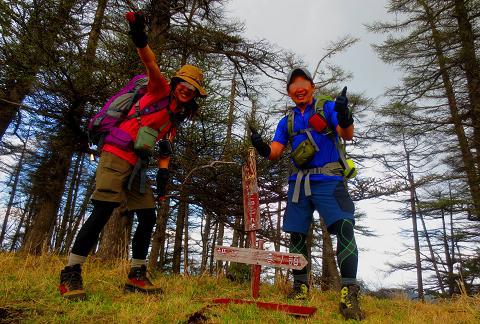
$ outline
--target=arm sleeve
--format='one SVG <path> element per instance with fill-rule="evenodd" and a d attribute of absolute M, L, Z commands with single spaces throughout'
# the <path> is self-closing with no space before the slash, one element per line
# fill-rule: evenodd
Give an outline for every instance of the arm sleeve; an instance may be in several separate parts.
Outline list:
<path fill-rule="evenodd" d="M 286 116 L 282 118 L 277 126 L 277 128 L 274 136 L 273 141 L 278 142 L 284 145 L 287 145 L 289 137 L 288 135 L 287 122 L 287 116 Z"/>

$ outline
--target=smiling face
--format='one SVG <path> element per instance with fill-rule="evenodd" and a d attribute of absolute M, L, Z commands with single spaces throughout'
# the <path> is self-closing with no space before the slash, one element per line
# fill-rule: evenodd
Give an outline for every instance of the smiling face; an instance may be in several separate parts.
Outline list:
<path fill-rule="evenodd" d="M 288 94 L 290 97 L 300 109 L 305 109 L 306 105 L 312 103 L 314 94 L 315 88 L 312 82 L 303 75 L 294 76 L 288 88 Z"/>
<path fill-rule="evenodd" d="M 197 92 L 196 88 L 192 85 L 186 82 L 179 82 L 176 86 L 173 93 L 175 98 L 177 99 L 179 103 L 187 103 L 193 99 L 195 98 Z"/>

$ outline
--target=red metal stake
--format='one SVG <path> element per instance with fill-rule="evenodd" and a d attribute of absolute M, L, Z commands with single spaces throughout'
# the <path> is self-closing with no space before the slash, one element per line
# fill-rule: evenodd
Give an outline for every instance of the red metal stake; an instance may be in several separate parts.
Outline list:
<path fill-rule="evenodd" d="M 261 265 L 251 265 L 251 283 L 252 297 L 255 299 L 259 298 L 260 281 Z M 259 240 L 258 243 L 258 247 L 256 248 L 263 250 L 263 246 L 264 242 L 263 240 Z"/>

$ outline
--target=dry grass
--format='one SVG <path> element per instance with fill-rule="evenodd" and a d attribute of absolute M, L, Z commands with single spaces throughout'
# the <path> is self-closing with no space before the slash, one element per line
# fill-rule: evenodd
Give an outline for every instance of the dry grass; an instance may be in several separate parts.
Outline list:
<path fill-rule="evenodd" d="M 338 295 L 333 292 L 313 292 L 311 300 L 305 304 L 319 308 L 313 317 L 306 319 L 299 319 L 282 313 L 262 310 L 250 305 L 213 306 L 208 303 L 209 298 L 220 297 L 242 298 L 248 299 L 250 295 L 249 286 L 232 283 L 223 278 L 214 278 L 206 276 L 192 277 L 158 275 L 154 281 L 166 291 L 163 296 L 146 296 L 139 294 L 124 294 L 122 287 L 128 268 L 128 262 L 108 264 L 90 260 L 84 266 L 84 282 L 89 298 L 82 302 L 74 302 L 62 299 L 57 290 L 60 270 L 64 267 L 64 259 L 56 256 L 33 256 L 13 254 L 0 254 L 0 323 L 17 322 L 50 323 L 54 322 L 81 323 L 186 323 L 193 313 L 211 323 L 289 323 L 298 321 L 308 323 L 344 323 L 337 311 Z M 480 323 L 480 297 L 469 297 L 463 296 L 455 300 L 440 301 L 434 304 L 427 304 L 400 299 L 384 300 L 365 296 L 362 300 L 362 305 L 368 318 L 363 323 Z M 279 287 L 263 284 L 260 295 L 263 301 L 286 303 L 285 297 L 286 286 Z"/>

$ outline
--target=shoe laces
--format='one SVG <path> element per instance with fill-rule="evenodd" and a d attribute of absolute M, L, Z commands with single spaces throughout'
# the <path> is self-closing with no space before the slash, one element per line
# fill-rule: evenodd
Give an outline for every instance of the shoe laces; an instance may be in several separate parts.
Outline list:
<path fill-rule="evenodd" d="M 147 276 L 147 274 L 151 277 L 153 277 L 150 271 L 147 270 L 146 266 L 143 266 L 139 267 L 135 267 L 131 269 L 133 273 L 133 278 L 134 278 L 140 281 L 143 281 L 150 285 L 154 285 L 153 284 Z"/>
<path fill-rule="evenodd" d="M 83 289 L 83 283 L 82 278 L 80 273 L 75 271 L 70 271 L 68 272 L 64 272 L 62 275 L 62 283 L 65 282 L 68 286 L 70 290 L 79 290 Z"/>
<path fill-rule="evenodd" d="M 289 294 L 289 298 L 294 299 L 302 298 L 306 298 L 306 297 L 308 293 L 308 287 L 305 283 L 299 282 L 294 282 L 293 289 L 293 291 Z"/>
<path fill-rule="evenodd" d="M 351 308 L 357 306 L 358 308 L 358 303 L 359 295 L 358 288 L 354 286 L 346 286 L 341 289 L 341 302 L 345 304 L 347 308 Z"/>

